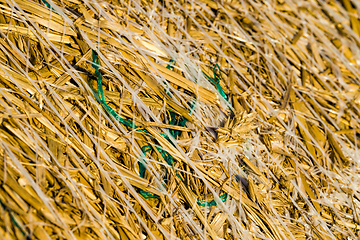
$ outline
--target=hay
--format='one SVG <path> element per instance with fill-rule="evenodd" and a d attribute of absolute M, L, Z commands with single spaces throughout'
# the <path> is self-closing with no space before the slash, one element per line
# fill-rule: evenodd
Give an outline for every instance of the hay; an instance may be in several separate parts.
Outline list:
<path fill-rule="evenodd" d="M 356 239 L 359 235 L 359 128 L 360 3 L 348 0 L 336 1 L 282 1 L 215 1 L 203 0 L 158 1 L 0 0 L 0 31 L 0 147 L 0 235 L 5 239 L 328 239 Z"/>

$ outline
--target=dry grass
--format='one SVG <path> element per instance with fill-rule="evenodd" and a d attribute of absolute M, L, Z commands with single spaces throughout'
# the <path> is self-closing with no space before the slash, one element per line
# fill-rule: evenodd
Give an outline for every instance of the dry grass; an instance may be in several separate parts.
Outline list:
<path fill-rule="evenodd" d="M 68 0 L 56 1 L 0 0 L 0 238 L 7 239 L 289 239 L 357 239 L 359 235 L 360 177 L 359 161 L 360 103 L 359 77 L 360 73 L 360 5 L 358 1 L 273 0 L 215 1 L 206 0 L 152 1 L 127 0 L 91 1 Z"/>

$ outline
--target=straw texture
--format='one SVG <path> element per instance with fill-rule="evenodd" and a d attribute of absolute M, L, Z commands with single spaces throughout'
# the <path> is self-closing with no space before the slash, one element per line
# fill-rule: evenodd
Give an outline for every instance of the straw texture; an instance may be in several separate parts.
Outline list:
<path fill-rule="evenodd" d="M 0 239 L 192 239 L 359 239 L 360 171 L 359 165 L 360 101 L 359 77 L 360 51 L 360 5 L 358 1 L 312 0 L 255 0 L 229 1 L 191 0 L 187 1 L 95 0 L 88 1 L 70 0 L 0 0 Z"/>

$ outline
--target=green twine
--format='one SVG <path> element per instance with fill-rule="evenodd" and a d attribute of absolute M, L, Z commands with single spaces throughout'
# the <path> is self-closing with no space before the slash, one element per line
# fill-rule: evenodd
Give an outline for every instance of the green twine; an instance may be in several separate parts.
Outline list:
<path fill-rule="evenodd" d="M 31 239 L 29 235 L 27 234 L 26 233 L 21 227 L 17 221 L 16 222 L 15 218 L 11 212 L 10 211 L 12 210 L 9 211 L 7 206 L 3 204 L 1 200 L 0 201 L 0 205 L 1 205 L 3 209 L 8 211 L 11 219 L 15 226 L 19 229 L 20 229 L 20 230 L 23 235 L 23 236 L 27 235 L 26 239 Z"/>
<path fill-rule="evenodd" d="M 216 63 L 213 69 L 213 72 L 214 78 L 209 77 L 204 71 L 203 73 L 209 81 L 213 83 L 216 87 L 221 96 L 227 101 L 228 101 L 228 97 L 227 96 L 223 90 L 220 84 L 221 76 L 221 71 L 220 66 Z M 219 72 L 219 74 L 216 74 L 216 68 Z"/>
<path fill-rule="evenodd" d="M 94 91 L 96 99 L 97 99 L 105 110 L 118 121 L 126 126 L 131 128 L 134 129 L 138 129 L 138 127 L 131 121 L 127 119 L 122 118 L 106 103 L 106 99 L 103 91 L 102 84 L 102 75 L 99 70 L 99 60 L 98 55 L 96 51 L 92 50 L 92 54 L 93 60 L 92 66 L 95 70 L 95 73 L 97 77 L 98 92 Z M 139 162 L 139 173 L 140 177 L 144 178 L 146 167 L 145 163 L 146 164 L 145 160 L 143 160 Z M 145 191 L 141 189 L 138 189 L 140 194 L 146 199 L 153 198 L 158 198 L 158 196 Z M 147 152 L 151 150 L 151 146 L 147 145 L 142 148 L 142 151 L 146 157 L 146 152 Z M 142 130 L 147 133 L 149 133 L 145 130 Z"/>
<path fill-rule="evenodd" d="M 143 163 L 144 162 L 139 162 L 139 176 L 143 178 L 144 178 L 145 174 L 146 167 L 145 164 L 146 163 L 144 159 L 143 161 L 145 162 Z M 145 157 L 147 152 L 152 150 L 151 146 L 149 145 L 144 146 L 142 148 L 142 152 L 144 153 Z"/>
<path fill-rule="evenodd" d="M 211 202 L 204 201 L 197 199 L 197 203 L 198 205 L 203 207 L 216 206 L 217 204 L 218 203 L 214 200 L 210 201 Z M 229 194 L 225 193 L 220 196 L 218 197 L 220 198 L 222 202 L 226 201 L 226 200 L 228 196 L 228 195 Z"/>
<path fill-rule="evenodd" d="M 43 3 L 51 10 L 55 12 L 55 11 L 52 7 L 46 0 L 42 0 Z"/>
<path fill-rule="evenodd" d="M 92 66 L 95 70 L 95 73 L 98 79 L 97 83 L 98 87 L 98 92 L 94 92 L 96 98 L 100 103 L 105 110 L 112 116 L 121 123 L 133 129 L 139 128 L 131 121 L 127 119 L 122 118 L 106 103 L 106 99 L 103 91 L 102 84 L 102 76 L 99 70 L 99 60 L 97 52 L 93 50 L 92 55 L 93 61 Z M 187 120 L 180 117 L 177 121 L 176 118 L 177 114 L 170 110 L 170 125 L 185 126 Z M 167 152 L 160 147 L 156 147 L 156 148 L 169 166 L 173 166 L 174 160 L 172 156 Z M 220 72 L 220 68 L 217 63 L 214 68 L 214 75 L 215 81 L 213 80 L 204 73 L 217 87 L 220 93 L 227 101 L 227 98 L 220 85 L 219 84 L 220 78 L 215 73 L 215 68 L 217 66 Z M 146 165 L 145 159 L 139 160 L 139 176 L 143 178 L 145 177 Z M 139 193 L 146 199 L 155 198 L 159 199 L 159 196 L 148 192 L 138 188 Z M 216 206 L 217 202 L 214 200 L 208 202 L 197 199 L 197 204 L 204 207 L 207 206 Z M 141 149 L 146 158 L 147 152 L 152 151 L 152 146 L 148 145 L 144 145 Z M 179 136 L 181 132 L 177 130 L 170 130 L 170 134 L 175 138 Z M 228 195 L 227 193 L 224 194 L 219 197 L 223 202 L 227 199 Z M 175 60 L 171 59 L 170 62 L 166 68 L 171 70 L 171 63 L 175 62 Z M 191 108 L 190 115 L 193 110 L 195 106 L 195 103 L 191 103 Z M 160 134 L 163 136 L 169 141 L 170 141 L 169 137 L 165 134 Z M 47 5 L 48 7 L 48 3 L 44 0 L 41 0 Z M 150 133 L 146 130 L 141 130 L 146 133 Z M 181 179 L 179 175 L 176 170 L 176 175 Z"/>
<path fill-rule="evenodd" d="M 155 148 L 157 149 L 168 164 L 168 165 L 173 166 L 174 161 L 172 156 L 160 147 Z M 143 178 L 145 177 L 146 165 L 145 159 L 143 159 L 139 161 L 139 176 Z M 146 199 L 155 198 L 159 199 L 159 196 L 152 194 L 141 189 L 139 189 L 139 193 Z M 146 145 L 142 147 L 142 151 L 145 156 L 146 156 L 147 152 L 148 152 L 152 150 L 152 148 L 150 145 Z"/>
<path fill-rule="evenodd" d="M 92 53 L 93 61 L 92 66 L 95 70 L 95 73 L 98 79 L 98 93 L 96 94 L 101 104 L 108 113 L 121 123 L 131 128 L 136 129 L 137 127 L 132 121 L 122 118 L 106 103 L 106 101 L 103 90 L 102 85 L 102 76 L 99 70 L 99 61 L 98 54 L 93 49 Z M 100 98 L 99 96 L 100 94 Z"/>
<path fill-rule="evenodd" d="M 220 67 L 218 63 L 216 63 L 213 69 L 213 72 L 214 78 L 212 78 L 209 76 L 203 71 L 202 72 L 209 81 L 213 84 L 214 84 L 220 95 L 227 101 L 228 101 L 228 97 L 227 96 L 223 90 L 220 84 L 221 76 L 221 71 Z M 172 58 L 166 68 L 170 70 L 172 68 L 172 64 L 176 61 L 173 59 Z M 216 74 L 216 70 L 218 70 L 219 74 Z"/>
<path fill-rule="evenodd" d="M 170 70 L 172 66 L 172 62 L 173 63 L 176 61 L 173 59 L 172 58 L 166 68 Z"/>

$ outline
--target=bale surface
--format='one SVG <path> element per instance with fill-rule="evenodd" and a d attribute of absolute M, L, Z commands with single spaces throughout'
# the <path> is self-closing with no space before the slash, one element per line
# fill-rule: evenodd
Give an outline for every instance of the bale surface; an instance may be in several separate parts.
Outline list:
<path fill-rule="evenodd" d="M 359 239 L 360 181 L 359 157 L 360 107 L 359 71 L 360 57 L 360 2 L 353 0 L 244 0 L 240 1 L 180 0 L 100 0 L 83 1 L 79 0 L 0 0 L 0 239 L 212 239 Z"/>

